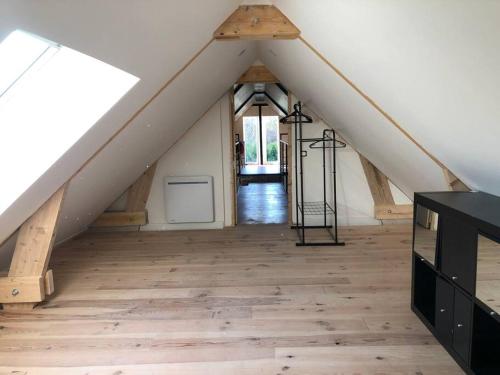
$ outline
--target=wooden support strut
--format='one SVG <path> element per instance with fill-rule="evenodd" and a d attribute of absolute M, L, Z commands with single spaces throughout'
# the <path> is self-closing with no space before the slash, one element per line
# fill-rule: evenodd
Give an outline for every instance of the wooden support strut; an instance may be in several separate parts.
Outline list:
<path fill-rule="evenodd" d="M 157 162 L 154 162 L 141 176 L 128 190 L 126 212 L 138 212 L 145 211 L 146 206 L 147 202 L 150 192 L 156 170 Z"/>
<path fill-rule="evenodd" d="M 375 218 L 380 220 L 399 219 L 409 219 L 413 217 L 413 205 L 396 205 L 390 187 L 388 178 L 373 165 L 370 161 L 360 154 L 358 154 L 373 198 Z"/>
<path fill-rule="evenodd" d="M 0 302 L 5 310 L 11 309 L 31 309 L 35 304 L 44 300 L 46 295 L 50 295 L 54 290 L 52 271 L 47 270 L 57 230 L 58 221 L 66 190 L 66 183 L 21 226 L 18 236 L 14 253 L 9 271 L 8 277 L 0 278 Z"/>
<path fill-rule="evenodd" d="M 135 227 L 148 224 L 148 218 L 146 206 L 156 170 L 157 162 L 155 162 L 131 185 L 127 191 L 127 201 L 125 211 L 111 212 L 103 212 L 91 225 L 91 227 Z"/>

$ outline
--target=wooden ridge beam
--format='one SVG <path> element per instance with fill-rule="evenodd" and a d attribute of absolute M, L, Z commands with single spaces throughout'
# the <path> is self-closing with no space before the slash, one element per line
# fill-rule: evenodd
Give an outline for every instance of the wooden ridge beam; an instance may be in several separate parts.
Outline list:
<path fill-rule="evenodd" d="M 264 65 L 253 65 L 241 76 L 237 82 L 238 84 L 257 83 L 278 83 L 279 81 L 275 75 Z"/>
<path fill-rule="evenodd" d="M 247 39 L 253 40 L 276 39 L 295 39 L 299 37 L 300 31 L 280 10 L 273 5 L 244 5 L 239 7 L 218 27 L 214 33 L 214 38 L 218 40 L 224 40 Z"/>
<path fill-rule="evenodd" d="M 21 226 L 17 239 L 16 246 L 7 278 L 0 278 L 0 302 L 6 310 L 12 307 L 16 309 L 22 307 L 30 309 L 34 304 L 43 300 L 46 294 L 53 292 L 53 281 L 52 272 L 47 270 L 57 230 L 58 222 L 66 190 L 66 183 Z"/>

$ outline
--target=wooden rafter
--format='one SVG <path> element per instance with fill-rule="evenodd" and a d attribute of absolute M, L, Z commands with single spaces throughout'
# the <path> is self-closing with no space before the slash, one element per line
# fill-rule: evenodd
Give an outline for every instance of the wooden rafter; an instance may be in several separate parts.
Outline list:
<path fill-rule="evenodd" d="M 14 253 L 7 278 L 0 278 L 0 303 L 4 303 L 4 309 L 25 307 L 23 308 L 31 308 L 38 302 L 43 301 L 46 295 L 53 293 L 53 285 L 52 272 L 47 270 L 57 230 L 58 221 L 66 190 L 65 184 L 21 226 L 18 236 Z"/>
<path fill-rule="evenodd" d="M 299 37 L 300 31 L 279 9 L 272 5 L 247 5 L 238 7 L 217 29 L 214 33 L 214 38 L 220 40 L 251 39 L 255 40 L 272 39 L 295 39 Z"/>
<path fill-rule="evenodd" d="M 239 79 L 237 82 L 238 84 L 255 83 L 278 83 L 279 81 L 275 75 L 264 65 L 254 65 L 249 68 Z"/>

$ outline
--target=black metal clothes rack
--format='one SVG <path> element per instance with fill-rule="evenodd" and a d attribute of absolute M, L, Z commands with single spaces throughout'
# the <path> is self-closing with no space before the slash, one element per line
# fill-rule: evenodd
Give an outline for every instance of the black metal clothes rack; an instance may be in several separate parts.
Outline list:
<path fill-rule="evenodd" d="M 296 224 L 292 228 L 297 229 L 299 240 L 296 244 L 298 246 L 342 246 L 346 243 L 338 240 L 336 181 L 336 149 L 346 147 L 346 144 L 336 139 L 336 135 L 334 129 L 324 129 L 322 137 L 314 138 L 303 138 L 303 124 L 313 123 L 312 118 L 302 112 L 302 105 L 299 101 L 294 107 L 294 111 L 290 114 L 280 120 L 281 123 L 294 125 L 294 146 L 295 163 L 294 167 L 295 189 Z M 303 149 L 305 144 L 309 144 L 309 149 L 313 150 L 318 149 L 322 150 L 322 176 L 323 200 L 314 202 L 304 202 L 304 160 L 307 156 L 307 151 Z M 306 240 L 306 229 L 321 229 L 326 228 L 332 239 L 331 241 L 315 242 Z M 327 178 L 327 153 L 331 154 L 332 161 L 333 193 L 333 207 L 328 203 L 326 190 Z M 305 225 L 305 218 L 310 215 L 323 215 L 323 225 Z M 328 224 L 327 216 L 332 216 L 332 224 Z"/>

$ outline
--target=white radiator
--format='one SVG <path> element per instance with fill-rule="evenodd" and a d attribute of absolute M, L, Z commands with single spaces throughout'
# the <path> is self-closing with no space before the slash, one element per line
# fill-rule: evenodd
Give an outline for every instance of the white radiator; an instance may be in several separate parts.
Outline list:
<path fill-rule="evenodd" d="M 179 177 L 167 176 L 164 180 L 164 189 L 166 216 L 168 223 L 205 223 L 214 221 L 213 176 L 201 176 Z"/>

